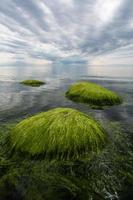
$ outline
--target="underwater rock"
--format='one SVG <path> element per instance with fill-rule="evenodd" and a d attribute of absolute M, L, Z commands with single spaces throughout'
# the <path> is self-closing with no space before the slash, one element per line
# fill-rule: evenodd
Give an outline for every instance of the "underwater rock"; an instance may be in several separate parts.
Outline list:
<path fill-rule="evenodd" d="M 114 105 L 119 104 L 123 101 L 122 100 L 116 93 L 105 88 L 97 84 L 89 82 L 78 82 L 74 84 L 70 86 L 70 87 L 66 93 L 66 97 L 72 100 L 72 101 L 84 103 L 88 103 L 89 104 L 94 108 L 105 106 L 110 106 Z"/>
<path fill-rule="evenodd" d="M 21 84 L 34 87 L 38 87 L 46 83 L 38 80 L 23 80 L 25 81 L 21 81 L 20 84 Z"/>
<path fill-rule="evenodd" d="M 57 109 L 52 109 L 46 112 L 43 112 L 34 116 L 28 118 L 24 120 L 17 124 L 15 128 L 12 130 L 10 138 L 11 138 L 11 145 L 15 150 L 19 150 L 23 152 L 27 152 L 31 155 L 43 154 L 43 156 L 50 159 L 55 158 L 64 160 L 64 159 L 68 160 L 69 158 L 76 159 L 83 155 L 91 155 L 95 152 L 98 153 L 105 145 L 107 140 L 107 136 L 104 130 L 100 124 L 87 115 L 77 110 L 69 108 L 55 108 Z"/>

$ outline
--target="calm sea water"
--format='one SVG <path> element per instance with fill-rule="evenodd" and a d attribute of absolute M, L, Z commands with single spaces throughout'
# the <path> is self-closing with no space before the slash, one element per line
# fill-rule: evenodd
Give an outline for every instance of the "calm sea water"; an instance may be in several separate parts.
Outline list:
<path fill-rule="evenodd" d="M 111 121 L 120 121 L 124 123 L 132 124 L 133 120 L 133 66 L 91 66 L 81 65 L 58 65 L 36 66 L 20 66 L 0 67 L 0 121 L 2 122 L 25 117 L 33 114 L 38 112 L 45 111 L 51 108 L 60 107 L 71 107 L 76 108 L 84 112 L 91 114 L 96 118 L 100 120 L 102 123 L 108 120 Z M 98 83 L 107 88 L 111 89 L 115 91 L 120 95 L 121 95 L 124 101 L 123 101 L 122 105 L 114 106 L 104 110 L 94 110 L 90 109 L 88 105 L 81 104 L 73 102 L 65 98 L 65 93 L 70 84 L 77 80 L 81 80 L 92 81 Z M 26 79 L 38 79 L 46 82 L 46 85 L 36 88 L 24 86 L 19 84 L 19 80 L 20 81 Z"/>
<path fill-rule="evenodd" d="M 39 112 L 48 110 L 52 108 L 59 107 L 68 107 L 75 108 L 90 115 L 91 115 L 97 119 L 104 125 L 111 122 L 117 122 L 122 123 L 125 127 L 131 131 L 133 128 L 133 66 L 97 66 L 75 65 L 50 65 L 48 66 L 34 66 L 0 67 L 0 124 L 8 122 L 16 121 Z M 70 84 L 78 80 L 82 80 L 95 82 L 103 86 L 117 92 L 123 99 L 123 103 L 119 105 L 108 108 L 104 110 L 93 110 L 87 105 L 79 103 L 75 103 L 69 100 L 64 96 Z M 38 79 L 46 82 L 46 84 L 40 87 L 30 87 L 19 84 L 20 80 L 21 81 L 25 79 Z M 21 189 L 21 183 L 18 188 L 23 192 L 23 186 Z M 20 198 L 20 195 L 16 193 L 16 199 Z M 133 190 L 129 188 L 129 195 Z M 108 199 L 116 199 L 109 196 Z M 121 199 L 127 200 L 127 197 Z"/>

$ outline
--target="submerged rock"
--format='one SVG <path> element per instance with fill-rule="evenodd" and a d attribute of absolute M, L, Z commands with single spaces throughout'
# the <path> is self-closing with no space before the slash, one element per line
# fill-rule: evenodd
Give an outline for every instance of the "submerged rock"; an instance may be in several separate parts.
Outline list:
<path fill-rule="evenodd" d="M 94 108 L 105 106 L 111 106 L 116 104 L 120 104 L 122 101 L 122 100 L 116 93 L 105 88 L 97 84 L 89 82 L 78 82 L 74 84 L 70 86 L 70 87 L 66 93 L 66 97 L 76 102 L 87 103 L 89 104 Z"/>
<path fill-rule="evenodd" d="M 27 85 L 28 86 L 37 87 L 42 85 L 46 83 L 38 80 L 23 80 L 25 81 L 21 81 L 20 84 Z"/>
<path fill-rule="evenodd" d="M 57 158 L 62 160 L 71 158 L 76 159 L 83 155 L 90 155 L 94 152 L 98 153 L 104 146 L 107 140 L 107 136 L 104 130 L 100 124 L 87 115 L 74 109 L 68 108 L 57 108 L 49 111 L 38 114 L 32 117 L 30 117 L 18 123 L 11 133 L 11 143 L 12 147 L 23 152 L 27 152 L 32 155 L 43 154 L 44 157 L 50 158 Z"/>

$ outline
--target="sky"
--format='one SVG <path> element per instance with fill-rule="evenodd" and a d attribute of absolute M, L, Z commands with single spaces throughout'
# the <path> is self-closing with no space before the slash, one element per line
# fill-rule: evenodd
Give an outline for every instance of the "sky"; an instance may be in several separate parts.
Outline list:
<path fill-rule="evenodd" d="M 44 65 L 48 63 L 63 63 L 67 64 L 74 63 L 87 63 L 91 65 L 106 65 L 108 64 L 129 65 L 133 64 L 133 0 L 4 0 L 0 2 L 0 66 L 10 65 L 27 64 Z"/>

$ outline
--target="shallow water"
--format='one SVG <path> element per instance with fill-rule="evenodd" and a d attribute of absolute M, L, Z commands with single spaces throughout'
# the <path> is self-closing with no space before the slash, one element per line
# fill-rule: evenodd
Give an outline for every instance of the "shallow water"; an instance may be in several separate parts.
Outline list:
<path fill-rule="evenodd" d="M 121 121 L 124 123 L 133 123 L 133 66 L 102 66 L 66 65 L 50 65 L 48 66 L 33 66 L 1 67 L 0 70 L 0 121 L 6 121 L 19 118 L 56 107 L 73 107 L 85 112 L 90 113 L 100 120 L 110 120 Z M 77 80 L 81 80 L 92 81 L 100 84 L 110 89 L 115 91 L 122 96 L 123 100 L 122 105 L 114 106 L 104 110 L 94 110 L 90 109 L 87 105 L 75 103 L 65 98 L 65 93 L 70 84 Z M 44 81 L 46 81 L 46 85 L 36 88 L 24 86 L 19 84 L 19 80 L 20 81 L 25 79 L 38 79 Z"/>
<path fill-rule="evenodd" d="M 75 108 L 81 111 L 93 116 L 101 122 L 104 126 L 111 122 L 119 122 L 125 126 L 131 134 L 133 126 L 133 66 L 91 66 L 81 65 L 60 65 L 36 66 L 18 66 L 0 67 L 0 124 L 8 122 L 16 121 L 39 112 L 48 110 L 52 108 L 59 107 L 68 107 Z M 107 108 L 104 110 L 93 110 L 87 105 L 80 103 L 75 103 L 69 100 L 65 97 L 65 93 L 70 84 L 78 80 L 83 80 L 95 82 L 100 84 L 105 87 L 117 92 L 123 99 L 123 104 Z M 46 85 L 38 87 L 30 87 L 19 84 L 20 80 L 21 81 L 25 79 L 36 79 L 41 80 L 46 82 Z"/>

